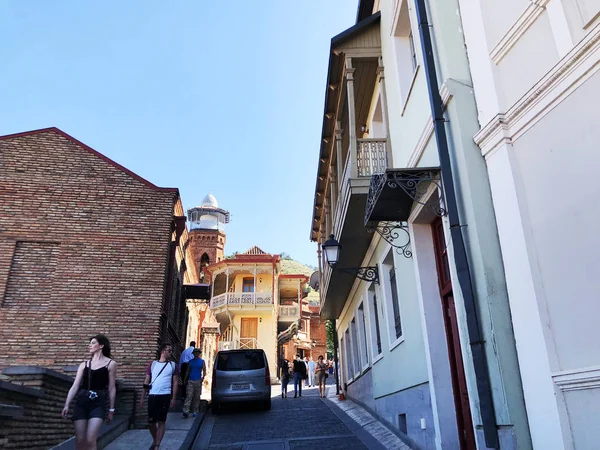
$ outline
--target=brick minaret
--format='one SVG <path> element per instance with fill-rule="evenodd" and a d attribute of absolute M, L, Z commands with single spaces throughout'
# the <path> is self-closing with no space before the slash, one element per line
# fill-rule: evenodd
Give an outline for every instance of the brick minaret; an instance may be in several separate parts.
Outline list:
<path fill-rule="evenodd" d="M 211 194 L 208 194 L 203 200 L 201 205 L 188 210 L 188 219 L 190 223 L 189 242 L 189 247 L 194 259 L 200 281 L 206 283 L 210 281 L 201 275 L 205 267 L 210 264 L 221 261 L 224 257 L 224 248 L 226 240 L 225 224 L 229 223 L 231 213 L 218 207 L 217 199 Z"/>

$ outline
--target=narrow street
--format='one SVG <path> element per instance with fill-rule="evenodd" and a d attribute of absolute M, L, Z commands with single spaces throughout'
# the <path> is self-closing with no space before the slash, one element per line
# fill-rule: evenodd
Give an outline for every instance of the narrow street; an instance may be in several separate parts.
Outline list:
<path fill-rule="evenodd" d="M 381 444 L 328 399 L 320 399 L 317 388 L 304 388 L 302 397 L 293 398 L 293 384 L 287 398 L 282 399 L 280 386 L 273 386 L 272 395 L 272 410 L 263 411 L 248 405 L 237 405 L 224 410 L 218 415 L 208 414 L 193 448 L 197 450 L 214 449 L 237 449 L 241 450 L 262 449 L 268 450 L 273 449 L 308 450 L 322 447 L 328 450 L 347 449 L 355 450 L 364 449 L 378 449 L 391 448 Z M 328 385 L 328 395 L 332 397 L 335 393 L 335 385 Z"/>

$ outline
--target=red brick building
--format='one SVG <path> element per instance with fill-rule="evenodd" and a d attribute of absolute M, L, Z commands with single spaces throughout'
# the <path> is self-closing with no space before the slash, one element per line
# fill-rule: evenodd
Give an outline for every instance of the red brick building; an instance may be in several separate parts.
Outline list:
<path fill-rule="evenodd" d="M 197 283 L 196 270 L 186 248 L 185 217 L 178 190 L 156 186 L 56 128 L 50 128 L 0 137 L 0 298 L 0 368 L 20 365 L 41 366 L 61 371 L 80 362 L 87 357 L 87 343 L 92 335 L 104 332 L 111 340 L 114 358 L 119 364 L 118 377 L 127 384 L 140 385 L 147 362 L 153 358 L 160 342 L 167 340 L 173 344 L 176 358 L 184 345 L 188 315 L 188 309 L 182 292 L 184 283 Z"/>

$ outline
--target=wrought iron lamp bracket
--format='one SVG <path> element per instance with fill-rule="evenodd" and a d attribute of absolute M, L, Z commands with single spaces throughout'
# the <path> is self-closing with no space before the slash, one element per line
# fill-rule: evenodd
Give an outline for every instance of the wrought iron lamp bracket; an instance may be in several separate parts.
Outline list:
<path fill-rule="evenodd" d="M 371 222 L 366 225 L 367 232 L 372 233 L 376 232 L 396 250 L 397 254 L 401 255 L 407 258 L 412 258 L 412 252 L 410 247 L 411 241 L 407 222 L 379 222 L 375 224 Z M 396 242 L 402 235 L 404 238 L 401 244 L 397 244 Z"/>
<path fill-rule="evenodd" d="M 334 268 L 337 270 L 347 273 L 365 281 L 372 282 L 379 284 L 379 277 L 378 270 L 377 266 L 366 266 L 368 267 L 352 268 Z"/>

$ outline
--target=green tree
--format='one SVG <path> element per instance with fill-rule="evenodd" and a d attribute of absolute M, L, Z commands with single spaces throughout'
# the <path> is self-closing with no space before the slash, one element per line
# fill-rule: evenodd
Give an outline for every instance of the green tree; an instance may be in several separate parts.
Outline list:
<path fill-rule="evenodd" d="M 335 320 L 327 320 L 325 324 L 326 330 L 326 342 L 328 358 L 332 358 L 334 354 L 334 342 L 336 338 L 335 327 Z"/>

